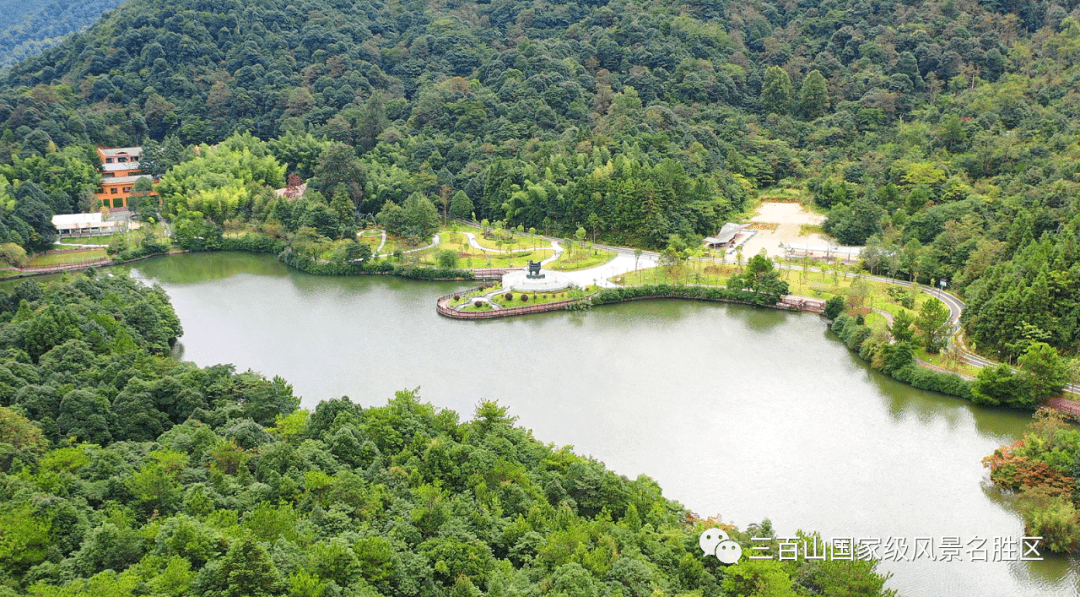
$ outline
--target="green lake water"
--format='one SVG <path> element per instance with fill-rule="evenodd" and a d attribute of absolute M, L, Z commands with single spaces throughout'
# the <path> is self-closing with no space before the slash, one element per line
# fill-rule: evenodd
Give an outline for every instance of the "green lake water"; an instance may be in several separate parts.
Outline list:
<path fill-rule="evenodd" d="M 677 301 L 643 301 L 594 309 L 479 322 L 449 320 L 436 315 L 435 298 L 463 285 L 419 282 L 386 277 L 320 278 L 292 271 L 266 256 L 221 253 L 174 256 L 139 262 L 130 274 L 165 287 L 185 329 L 177 354 L 201 365 L 227 363 L 289 380 L 308 409 L 323 399 L 346 395 L 362 405 L 383 405 L 396 389 L 420 387 L 421 398 L 469 419 L 480 400 L 497 400 L 541 441 L 570 445 L 629 478 L 643 473 L 657 480 L 667 495 L 702 516 L 718 516 L 741 527 L 768 517 L 782 536 L 803 528 L 831 537 L 933 539 L 936 558 L 882 563 L 881 569 L 894 574 L 887 586 L 911 596 L 1075 595 L 1078 561 L 1059 557 L 1040 562 L 969 562 L 968 543 L 978 538 L 993 541 L 1023 536 L 1022 523 L 980 465 L 982 457 L 1019 436 L 1030 418 L 1025 413 L 977 407 L 958 399 L 916 390 L 875 373 L 827 332 L 820 317 L 741 306 Z M 953 536 L 965 546 L 958 562 L 939 561 L 941 541 Z"/>

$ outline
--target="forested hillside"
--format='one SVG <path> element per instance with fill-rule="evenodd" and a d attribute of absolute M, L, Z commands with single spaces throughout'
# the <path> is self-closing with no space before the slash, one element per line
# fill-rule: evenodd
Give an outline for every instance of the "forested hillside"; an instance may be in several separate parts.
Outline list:
<path fill-rule="evenodd" d="M 54 0 L 49 2 L 18 0 L 0 0 L 0 15 L 4 15 L 0 27 L 0 71 L 9 68 L 17 62 L 58 44 L 69 34 L 89 26 L 101 17 L 102 13 L 116 7 L 120 0 Z"/>
<path fill-rule="evenodd" d="M 1 94 L 0 176 L 35 181 L 54 206 L 79 206 L 89 186 L 40 184 L 51 162 L 75 164 L 92 144 L 121 145 L 167 140 L 174 146 L 217 142 L 240 130 L 268 142 L 288 171 L 311 177 L 327 142 L 342 143 L 352 154 L 338 178 L 356 209 L 372 214 L 417 194 L 445 209 L 456 198 L 463 214 L 568 236 L 582 226 L 598 239 L 653 248 L 665 247 L 673 234 L 696 240 L 741 211 L 756 191 L 777 186 L 804 189 L 830 216 L 825 228 L 846 244 L 871 244 L 868 269 L 929 282 L 944 278 L 970 301 L 964 318 L 979 349 L 1015 357 L 1032 341 L 1045 341 L 1069 353 L 1080 347 L 1080 266 L 1076 255 L 1077 215 L 1080 26 L 1075 2 L 1016 2 L 835 0 L 820 3 L 586 2 L 399 2 L 132 0 L 87 31 L 11 70 Z M 241 220 L 251 215 L 255 193 L 236 205 Z M 323 187 L 322 201 L 329 207 L 336 187 Z"/>
<path fill-rule="evenodd" d="M 307 597 L 446 596 L 610 596 L 795 594 L 882 596 L 884 579 L 869 561 L 748 561 L 727 567 L 702 555 L 697 538 L 708 524 L 662 496 L 660 488 L 647 476 L 631 480 L 606 470 L 603 464 L 535 439 L 495 403 L 481 403 L 470 422 L 421 402 L 414 391 L 401 391 L 382 408 L 362 408 L 345 398 L 324 401 L 312 412 L 300 409 L 288 383 L 222 365 L 203 368 L 165 356 L 181 330 L 165 294 L 126 278 L 90 274 L 45 286 L 28 281 L 0 297 L 0 596 Z M 748 550 L 750 537 L 772 537 L 768 522 L 743 531 L 724 526 Z"/>

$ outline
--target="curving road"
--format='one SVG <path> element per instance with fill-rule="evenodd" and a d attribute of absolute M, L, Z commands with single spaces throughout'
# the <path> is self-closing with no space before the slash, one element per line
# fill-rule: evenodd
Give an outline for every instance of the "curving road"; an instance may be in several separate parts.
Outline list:
<path fill-rule="evenodd" d="M 927 287 L 920 284 L 919 288 L 923 292 L 942 301 L 949 308 L 951 328 L 950 337 L 954 337 L 960 330 L 960 319 L 966 304 L 960 299 L 948 291 Z M 992 361 L 981 356 L 967 351 L 957 344 L 962 356 L 967 363 L 977 368 L 996 367 L 999 363 Z M 888 283 L 908 287 L 912 286 L 911 282 L 904 281 L 881 276 L 864 276 L 865 279 Z M 1080 394 L 1080 385 L 1070 383 L 1065 385 L 1065 393 Z M 801 266 L 783 266 L 795 269 L 801 269 Z M 855 274 L 845 273 L 847 277 Z"/>

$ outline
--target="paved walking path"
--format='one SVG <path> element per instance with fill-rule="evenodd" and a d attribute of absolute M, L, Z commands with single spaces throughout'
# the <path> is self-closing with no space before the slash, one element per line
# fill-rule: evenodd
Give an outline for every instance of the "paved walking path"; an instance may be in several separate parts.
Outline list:
<path fill-rule="evenodd" d="M 373 251 L 373 256 L 385 256 L 381 254 L 387 240 L 387 235 L 385 230 L 380 230 L 381 237 L 380 244 Z M 358 241 L 368 231 L 361 231 L 357 232 L 357 237 Z"/>
<path fill-rule="evenodd" d="M 505 250 L 493 249 L 480 245 L 476 239 L 475 233 L 467 232 L 462 232 L 468 239 L 471 247 L 475 248 L 482 251 L 487 252 L 504 254 L 509 253 L 528 252 L 532 252 L 534 249 L 529 248 Z M 555 242 L 551 240 L 554 249 Z M 539 248 L 542 250 L 547 248 Z"/>
<path fill-rule="evenodd" d="M 560 258 L 564 250 L 560 243 L 554 239 L 550 239 L 551 245 L 554 251 L 553 255 L 541 261 L 541 265 L 545 266 L 555 261 Z"/>
<path fill-rule="evenodd" d="M 652 251 L 641 251 L 640 256 L 635 256 L 635 249 L 605 245 L 594 244 L 593 247 L 616 252 L 615 258 L 595 267 L 576 271 L 559 272 L 573 283 L 583 287 L 591 285 L 607 288 L 620 287 L 609 280 L 612 278 L 639 269 L 645 269 L 659 265 L 660 254 Z"/>
<path fill-rule="evenodd" d="M 404 251 L 403 254 L 407 254 L 422 251 L 436 247 L 440 244 L 441 240 L 439 235 L 435 234 L 432 239 L 432 242 L 428 245 Z M 372 257 L 387 257 L 392 256 L 392 253 L 377 253 Z M 379 250 L 381 250 L 386 241 L 385 231 L 383 234 L 382 244 L 380 244 Z"/>
<path fill-rule="evenodd" d="M 478 301 L 488 304 L 494 312 L 505 308 L 491 300 L 494 296 L 508 291 L 500 287 L 492 290 L 486 293 L 468 298 L 460 304 L 451 308 L 452 310 L 461 312 L 467 307 L 474 304 Z"/>

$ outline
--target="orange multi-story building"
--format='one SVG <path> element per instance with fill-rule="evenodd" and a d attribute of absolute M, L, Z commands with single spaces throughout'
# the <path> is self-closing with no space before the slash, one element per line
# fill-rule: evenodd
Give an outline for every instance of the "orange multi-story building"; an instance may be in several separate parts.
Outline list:
<path fill-rule="evenodd" d="M 95 194 L 100 206 L 108 208 L 126 208 L 128 199 L 132 194 L 136 181 L 143 178 L 152 179 L 147 175 L 139 174 L 140 166 L 139 159 L 142 152 L 142 147 L 112 148 L 97 147 L 97 151 L 101 160 L 102 177 L 99 188 Z"/>

